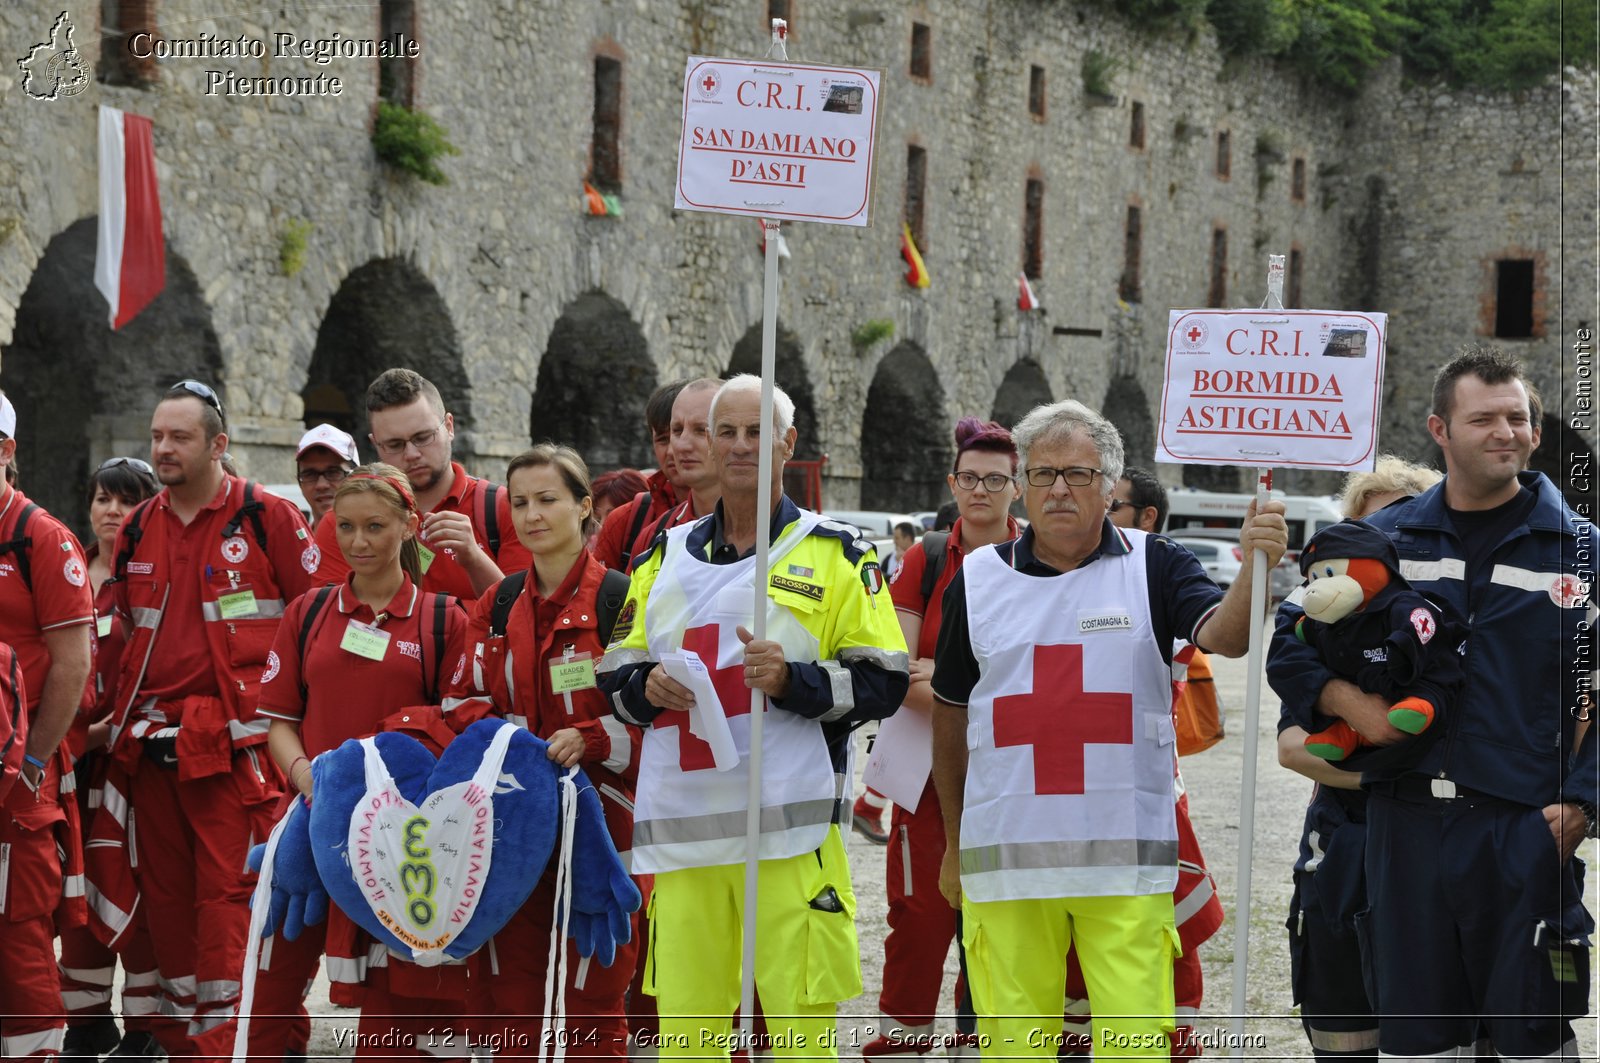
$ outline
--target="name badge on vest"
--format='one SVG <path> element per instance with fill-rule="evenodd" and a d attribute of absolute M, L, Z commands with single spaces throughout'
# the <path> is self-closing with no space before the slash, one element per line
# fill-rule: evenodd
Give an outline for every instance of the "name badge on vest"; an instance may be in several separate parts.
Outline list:
<path fill-rule="evenodd" d="M 361 657 L 376 661 L 383 660 L 391 638 L 390 633 L 375 626 L 352 619 L 349 623 L 340 644 L 341 649 Z"/>
<path fill-rule="evenodd" d="M 427 546 L 418 541 L 417 545 L 419 556 L 421 573 L 425 575 L 436 557 L 436 553 Z"/>
<path fill-rule="evenodd" d="M 559 695 L 597 687 L 596 673 L 591 653 L 584 652 L 550 659 L 548 663 L 550 671 L 553 692 Z"/>
<path fill-rule="evenodd" d="M 1131 619 L 1128 613 L 1113 613 L 1081 614 L 1079 618 L 1079 633 L 1084 634 L 1113 630 L 1124 630 L 1131 629 Z"/>
<path fill-rule="evenodd" d="M 96 624 L 97 638 L 104 639 L 111 635 L 113 618 L 110 614 L 97 617 Z"/>
<path fill-rule="evenodd" d="M 222 619 L 229 620 L 254 618 L 260 615 L 255 596 L 252 589 L 245 587 L 235 589 L 228 593 L 221 594 L 218 598 L 219 611 Z"/>

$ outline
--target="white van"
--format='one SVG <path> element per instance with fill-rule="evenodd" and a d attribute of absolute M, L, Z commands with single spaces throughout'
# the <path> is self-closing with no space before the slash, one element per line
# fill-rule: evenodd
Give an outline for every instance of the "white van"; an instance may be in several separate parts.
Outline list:
<path fill-rule="evenodd" d="M 1168 488 L 1169 511 L 1165 529 L 1167 535 L 1181 535 L 1184 529 L 1203 528 L 1239 529 L 1253 495 L 1209 492 L 1182 488 Z M 1327 496 L 1287 496 L 1274 492 L 1272 498 L 1285 502 L 1290 550 L 1297 554 L 1311 537 L 1323 528 L 1340 522 L 1343 518 L 1337 499 Z"/>

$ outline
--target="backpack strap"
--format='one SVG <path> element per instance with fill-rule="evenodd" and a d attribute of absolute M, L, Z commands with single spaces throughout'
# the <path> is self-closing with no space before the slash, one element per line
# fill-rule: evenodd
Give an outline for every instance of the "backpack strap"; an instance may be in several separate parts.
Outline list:
<path fill-rule="evenodd" d="M 627 574 L 613 569 L 608 569 L 603 578 L 597 598 L 596 616 L 597 622 L 597 631 L 602 645 L 609 644 L 619 614 L 626 600 L 631 579 Z"/>
<path fill-rule="evenodd" d="M 267 538 L 264 523 L 261 515 L 265 510 L 265 505 L 258 496 L 259 486 L 253 481 L 246 481 L 244 490 L 245 501 L 221 531 L 221 537 L 226 540 L 237 535 L 246 518 L 251 524 L 254 538 L 260 548 L 265 549 L 267 545 Z"/>
<path fill-rule="evenodd" d="M 306 653 L 314 623 L 324 609 L 332 595 L 338 590 L 338 586 L 329 584 L 315 591 L 303 615 L 298 638 L 300 693 L 303 702 L 307 694 L 305 675 Z"/>
<path fill-rule="evenodd" d="M 435 705 L 440 704 L 440 676 L 447 647 L 446 642 L 447 612 L 455 602 L 449 595 L 433 593 L 432 623 L 433 667 L 425 676 L 428 704 Z"/>
<path fill-rule="evenodd" d="M 31 540 L 26 531 L 33 515 L 40 508 L 30 501 L 20 511 L 10 540 L 0 543 L 0 556 L 9 553 L 15 555 L 17 568 L 25 587 L 32 592 L 30 556 L 31 550 Z"/>
<path fill-rule="evenodd" d="M 517 598 L 521 594 L 527 578 L 527 571 L 523 570 L 504 577 L 498 585 L 490 617 L 489 637 L 502 637 L 506 634 L 510 611 Z"/>
<path fill-rule="evenodd" d="M 502 487 L 490 481 L 484 479 L 480 493 L 482 509 L 480 516 L 480 525 L 484 532 L 489 555 L 497 561 L 501 543 L 500 530 L 498 522 L 498 497 Z"/>
<path fill-rule="evenodd" d="M 651 495 L 646 491 L 635 495 L 632 517 L 625 539 L 622 545 L 623 561 L 625 567 L 631 567 L 632 549 L 647 519 Z"/>
<path fill-rule="evenodd" d="M 921 540 L 925 556 L 925 560 L 921 584 L 921 593 L 925 610 L 932 593 L 947 562 L 947 546 L 950 532 L 944 531 L 929 531 L 924 534 Z"/>
<path fill-rule="evenodd" d="M 140 503 L 126 519 L 122 531 L 124 546 L 115 560 L 108 582 L 125 579 L 128 564 L 135 552 L 143 533 L 142 522 L 148 509 L 154 503 L 154 497 Z"/>

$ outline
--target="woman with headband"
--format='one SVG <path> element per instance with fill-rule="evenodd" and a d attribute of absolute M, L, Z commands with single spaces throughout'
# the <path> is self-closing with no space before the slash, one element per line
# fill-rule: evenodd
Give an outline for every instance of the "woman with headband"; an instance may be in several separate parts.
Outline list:
<path fill-rule="evenodd" d="M 616 720 L 595 681 L 595 669 L 613 632 L 633 621 L 617 617 L 629 583 L 624 575 L 609 571 L 585 546 L 586 525 L 592 522 L 592 494 L 587 468 L 574 449 L 545 443 L 511 460 L 506 480 L 515 534 L 532 555 L 532 566 L 487 591 L 472 609 L 467 642 L 470 660 L 445 705 L 457 717 L 491 711 L 525 727 L 548 743 L 548 757 L 565 769 L 579 764 L 600 795 L 611 837 L 620 853 L 630 848 L 641 730 Z M 498 964 L 472 1007 L 531 1055 L 539 1044 L 555 887 L 553 864 L 528 900 L 490 944 Z M 623 1003 L 639 951 L 637 913 L 630 942 L 618 948 L 610 966 L 583 960 L 567 941 L 566 1029 L 553 1033 L 564 1041 L 567 1056 L 627 1058 L 629 1031 Z"/>
<path fill-rule="evenodd" d="M 344 743 L 388 729 L 392 715 L 405 708 L 439 704 L 441 689 L 464 658 L 466 616 L 454 598 L 421 590 L 417 503 L 405 475 L 389 465 L 376 463 L 356 468 L 338 488 L 330 518 L 350 574 L 344 582 L 306 593 L 287 607 L 262 679 L 259 714 L 272 719 L 268 746 L 292 789 L 313 800 L 311 759 Z M 451 1039 L 452 1018 L 463 1014 L 467 973 L 464 963 L 423 969 L 388 953 L 333 907 L 324 924 L 306 926 L 292 943 L 277 932 L 263 952 L 265 967 L 258 972 L 249 1047 L 251 1057 L 282 1059 L 292 1024 L 273 1017 L 296 1014 L 326 944 L 332 1002 L 363 1009 L 355 1039 L 357 1056 L 448 1056 L 463 1051 L 465 1039 L 457 1027 Z"/>

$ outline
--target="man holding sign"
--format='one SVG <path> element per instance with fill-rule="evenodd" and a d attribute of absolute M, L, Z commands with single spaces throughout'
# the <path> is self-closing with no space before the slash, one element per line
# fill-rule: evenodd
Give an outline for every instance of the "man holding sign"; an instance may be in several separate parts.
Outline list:
<path fill-rule="evenodd" d="M 645 991 L 658 997 L 662 1056 L 726 1056 L 732 1042 L 730 1017 L 738 1003 L 752 689 L 767 695 L 762 749 L 762 803 L 755 978 L 777 1055 L 836 1056 L 835 1005 L 861 992 L 853 897 L 839 826 L 851 728 L 894 712 L 908 687 L 906 648 L 869 544 L 853 529 L 796 507 L 781 491 L 783 464 L 794 450 L 793 402 L 774 388 L 773 511 L 757 513 L 761 380 L 746 374 L 724 384 L 711 405 L 712 445 L 722 496 L 712 515 L 664 532 L 637 568 L 600 676 L 618 719 L 644 727 L 631 871 L 656 875 Z M 750 636 L 755 541 L 764 524 L 770 537 L 766 640 Z M 697 660 L 710 676 L 701 703 L 659 663 Z M 710 723 L 731 733 L 736 761 L 715 754 L 702 713 L 721 714 Z"/>
<path fill-rule="evenodd" d="M 1095 412 L 1071 400 L 1036 408 L 1015 427 L 1030 526 L 1018 540 L 973 552 L 946 591 L 934 676 L 934 774 L 948 834 L 940 890 L 963 911 L 963 933 L 981 1033 L 1005 1055 L 1056 1056 L 1067 949 L 1075 946 L 1094 1008 L 1094 1052 L 1117 1057 L 1167 1058 L 1173 1022 L 1174 889 L 1177 884 L 1178 840 L 1172 792 L 1175 760 L 1170 661 L 1172 641 L 1183 638 L 1229 657 L 1246 653 L 1251 623 L 1248 571 L 1224 595 L 1191 554 L 1164 537 L 1112 526 L 1106 503 L 1123 471 L 1123 445 L 1116 427 Z M 1262 549 L 1272 567 L 1288 545 L 1282 503 L 1270 502 L 1259 516 L 1252 504 L 1239 540 L 1245 552 Z"/>

